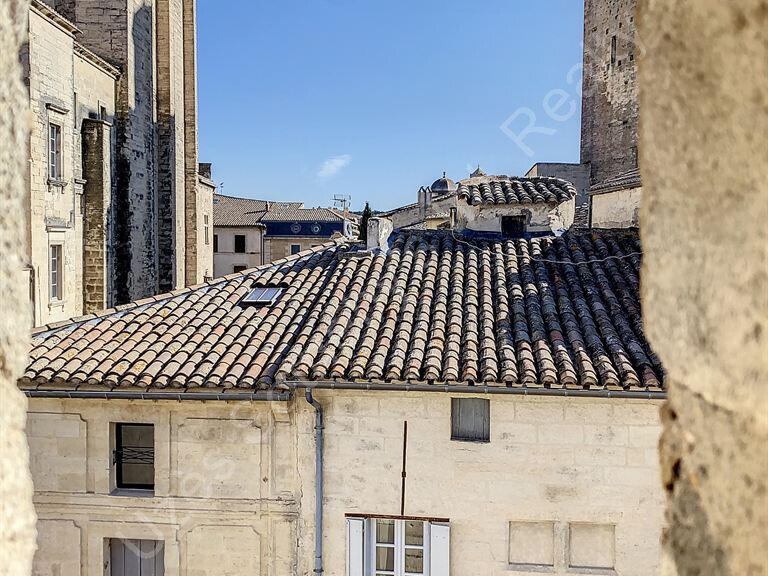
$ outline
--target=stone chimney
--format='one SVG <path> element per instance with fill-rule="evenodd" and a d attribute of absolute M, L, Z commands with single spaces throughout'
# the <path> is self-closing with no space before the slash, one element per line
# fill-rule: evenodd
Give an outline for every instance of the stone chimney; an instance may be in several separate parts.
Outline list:
<path fill-rule="evenodd" d="M 389 249 L 388 240 L 393 230 L 393 224 L 391 220 L 383 217 L 372 217 L 368 219 L 367 228 L 367 244 L 366 249 L 373 250 L 379 249 L 385 252 Z"/>
<path fill-rule="evenodd" d="M 210 180 L 212 177 L 212 163 L 198 163 L 198 171 L 199 175 Z"/>
<path fill-rule="evenodd" d="M 422 186 L 418 192 L 418 200 L 420 215 L 422 219 L 426 217 L 428 213 L 432 203 L 432 198 L 433 194 L 430 188 Z"/>

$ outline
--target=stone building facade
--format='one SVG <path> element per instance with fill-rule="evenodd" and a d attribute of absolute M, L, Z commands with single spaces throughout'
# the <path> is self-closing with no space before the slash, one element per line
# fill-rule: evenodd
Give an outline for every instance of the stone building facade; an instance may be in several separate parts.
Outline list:
<path fill-rule="evenodd" d="M 28 271 L 35 324 L 59 320 L 199 282 L 212 273 L 212 246 L 201 242 L 204 220 L 212 220 L 212 187 L 199 179 L 197 157 L 194 1 L 184 2 L 145 1 L 33 0 L 30 10 L 29 41 L 21 51 L 32 111 L 36 120 L 30 138 L 30 218 Z"/>
<path fill-rule="evenodd" d="M 581 163 L 589 165 L 591 185 L 598 184 L 608 179 L 637 168 L 638 116 L 637 73 L 637 59 L 640 48 L 637 38 L 635 18 L 636 0 L 584 0 L 584 39 L 581 140 Z"/>
<path fill-rule="evenodd" d="M 316 398 L 324 409 L 324 575 L 337 576 L 369 574 L 347 568 L 349 557 L 366 552 L 348 537 L 348 519 L 391 516 L 445 520 L 450 532 L 447 560 L 452 574 L 566 574 L 648 576 L 658 574 L 663 494 L 658 481 L 659 401 L 645 400 L 490 396 L 490 438 L 486 444 L 451 440 L 451 402 L 462 393 L 317 391 Z M 163 569 L 148 576 L 238 576 L 245 574 L 284 576 L 313 574 L 315 464 L 314 411 L 299 392 L 291 400 L 253 401 L 195 401 L 191 401 L 30 398 L 28 430 L 38 523 L 38 545 L 32 574 L 70 576 L 135 573 L 111 568 L 119 542 L 135 540 L 161 542 Z M 115 425 L 127 423 L 152 425 L 154 433 L 154 487 L 150 490 L 120 490 L 115 486 Z M 401 514 L 403 421 L 408 421 L 406 500 Z M 479 393 L 466 398 L 489 398 Z M 432 576 L 448 576 L 433 569 Z"/>
<path fill-rule="evenodd" d="M 350 214 L 326 208 L 305 208 L 302 202 L 276 202 L 216 194 L 213 199 L 214 277 L 218 277 L 269 263 L 318 246 L 335 237 L 356 237 L 358 233 L 356 219 Z"/>

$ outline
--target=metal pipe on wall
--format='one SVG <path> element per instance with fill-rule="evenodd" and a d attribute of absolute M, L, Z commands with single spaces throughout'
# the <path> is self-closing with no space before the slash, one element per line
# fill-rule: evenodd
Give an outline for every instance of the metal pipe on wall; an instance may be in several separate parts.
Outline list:
<path fill-rule="evenodd" d="M 305 397 L 308 403 L 314 407 L 315 411 L 315 446 L 316 450 L 315 473 L 315 546 L 314 573 L 320 575 L 323 571 L 323 411 L 322 406 L 317 400 L 313 398 L 312 389 L 308 388 L 305 391 Z"/>

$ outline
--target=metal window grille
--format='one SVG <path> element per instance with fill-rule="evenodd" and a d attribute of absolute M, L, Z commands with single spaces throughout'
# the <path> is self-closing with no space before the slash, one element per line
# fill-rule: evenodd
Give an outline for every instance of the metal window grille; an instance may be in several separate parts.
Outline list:
<path fill-rule="evenodd" d="M 116 424 L 115 448 L 113 452 L 113 462 L 116 468 L 116 484 L 118 488 L 154 489 L 154 429 L 152 424 Z"/>

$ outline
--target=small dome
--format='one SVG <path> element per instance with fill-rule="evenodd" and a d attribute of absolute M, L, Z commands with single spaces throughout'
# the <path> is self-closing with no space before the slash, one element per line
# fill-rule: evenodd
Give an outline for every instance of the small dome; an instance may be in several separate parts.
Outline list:
<path fill-rule="evenodd" d="M 443 177 L 433 182 L 430 188 L 434 196 L 435 195 L 441 195 L 455 192 L 458 188 L 455 182 L 446 177 L 445 171 Z"/>
<path fill-rule="evenodd" d="M 478 165 L 477 169 L 470 174 L 470 178 L 482 177 L 486 176 L 486 173 L 481 169 L 479 165 Z"/>

